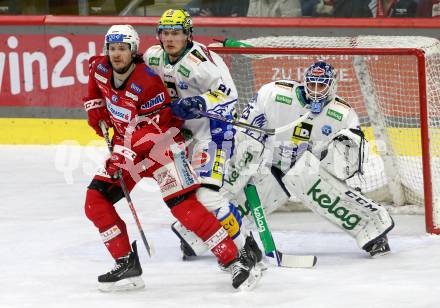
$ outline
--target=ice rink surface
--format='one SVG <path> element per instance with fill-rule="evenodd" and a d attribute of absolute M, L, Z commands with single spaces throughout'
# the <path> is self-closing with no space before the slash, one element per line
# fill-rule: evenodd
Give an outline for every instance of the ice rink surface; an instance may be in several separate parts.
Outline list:
<path fill-rule="evenodd" d="M 177 239 L 170 229 L 171 215 L 160 197 L 157 186 L 151 180 L 143 181 L 131 194 L 147 237 L 154 243 L 156 254 L 149 259 L 124 199 L 116 206 L 127 224 L 131 240 L 137 240 L 146 288 L 142 290 L 122 293 L 100 293 L 96 287 L 96 277 L 112 268 L 114 263 L 101 241 L 98 232 L 84 214 L 83 207 L 85 192 L 93 173 L 106 151 L 105 147 L 47 146 L 0 146 L 0 197 L 0 243 L 2 259 L 0 265 L 0 308 L 48 307 L 99 307 L 103 308 L 168 307 L 326 307 L 358 307 L 432 308 L 440 306 L 440 237 L 424 234 L 424 216 L 395 215 L 396 226 L 389 236 L 393 254 L 370 260 L 349 236 L 311 213 L 278 213 L 268 217 L 278 249 L 288 253 L 317 255 L 318 263 L 314 269 L 286 269 L 270 265 L 257 286 L 252 292 L 237 292 L 232 288 L 229 274 L 220 271 L 213 256 L 207 255 L 190 262 L 182 262 Z"/>

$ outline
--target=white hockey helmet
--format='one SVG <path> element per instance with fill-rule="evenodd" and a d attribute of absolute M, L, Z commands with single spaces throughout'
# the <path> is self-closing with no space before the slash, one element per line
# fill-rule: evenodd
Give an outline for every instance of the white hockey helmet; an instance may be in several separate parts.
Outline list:
<path fill-rule="evenodd" d="M 110 27 L 105 36 L 105 42 L 104 53 L 108 55 L 108 45 L 111 43 L 127 43 L 130 45 L 130 49 L 133 54 L 137 53 L 139 47 L 140 41 L 139 36 L 137 32 L 132 25 L 114 25 Z"/>

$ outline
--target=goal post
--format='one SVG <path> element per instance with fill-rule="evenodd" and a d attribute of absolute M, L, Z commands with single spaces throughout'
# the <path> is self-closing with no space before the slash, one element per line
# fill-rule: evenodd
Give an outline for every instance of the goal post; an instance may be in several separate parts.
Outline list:
<path fill-rule="evenodd" d="M 256 47 L 234 48 L 211 48 L 224 58 L 230 70 L 239 94 L 238 112 L 263 84 L 279 79 L 290 79 L 302 81 L 304 70 L 315 61 L 322 59 L 333 65 L 339 75 L 338 95 L 347 101 L 358 113 L 362 127 L 371 145 L 370 158 L 365 167 L 366 176 L 350 180 L 349 185 L 361 188 L 364 193 L 376 201 L 393 205 L 393 211 L 399 212 L 403 205 L 424 211 L 427 232 L 440 235 L 440 43 L 437 39 L 422 37 L 400 37 L 361 36 L 357 37 L 324 38 L 318 37 L 265 37 L 242 41 Z"/>

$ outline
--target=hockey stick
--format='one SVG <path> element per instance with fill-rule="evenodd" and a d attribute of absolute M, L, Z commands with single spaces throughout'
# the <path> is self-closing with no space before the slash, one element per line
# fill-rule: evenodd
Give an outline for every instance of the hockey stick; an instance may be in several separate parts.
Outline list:
<path fill-rule="evenodd" d="M 307 118 L 311 113 L 311 111 L 306 112 L 306 113 L 294 121 L 290 123 L 280 127 L 276 128 L 263 128 L 232 119 L 228 119 L 220 115 L 200 110 L 196 109 L 193 109 L 192 112 L 201 116 L 233 125 L 239 127 L 252 130 L 261 133 L 268 135 L 275 135 L 283 132 L 292 128 L 296 126 L 303 121 L 307 119 Z"/>
<path fill-rule="evenodd" d="M 254 218 L 261 241 L 264 247 L 265 253 L 267 256 L 275 258 L 278 266 L 282 267 L 297 268 L 309 268 L 314 267 L 317 261 L 317 257 L 312 255 L 294 255 L 283 253 L 277 250 L 270 230 L 268 226 L 263 207 L 262 206 L 255 185 L 249 182 L 244 189 L 247 201 L 251 210 L 253 218 Z"/>
<path fill-rule="evenodd" d="M 147 240 L 144 232 L 133 203 L 129 192 L 123 179 L 122 174 L 122 170 L 119 168 L 118 175 L 122 191 L 128 204 L 141 236 L 143 242 L 150 258 L 152 256 L 153 252 Z M 100 120 L 99 124 L 107 145 L 110 154 L 112 154 L 113 150 L 108 131 L 106 126 L 104 122 Z"/>

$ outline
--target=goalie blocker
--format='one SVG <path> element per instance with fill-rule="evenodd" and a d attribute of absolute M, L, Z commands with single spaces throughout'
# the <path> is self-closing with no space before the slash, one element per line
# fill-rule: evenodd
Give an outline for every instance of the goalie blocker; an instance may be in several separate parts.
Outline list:
<path fill-rule="evenodd" d="M 320 161 L 310 152 L 306 151 L 296 163 L 294 167 L 288 171 L 282 180 L 288 191 L 300 199 L 306 206 L 319 215 L 325 218 L 355 238 L 359 247 L 370 252 L 372 245 L 379 239 L 383 238 L 394 226 L 393 221 L 386 209 L 359 193 L 331 174 L 323 167 L 324 163 Z"/>

